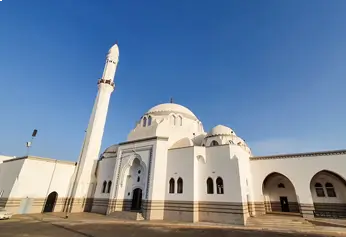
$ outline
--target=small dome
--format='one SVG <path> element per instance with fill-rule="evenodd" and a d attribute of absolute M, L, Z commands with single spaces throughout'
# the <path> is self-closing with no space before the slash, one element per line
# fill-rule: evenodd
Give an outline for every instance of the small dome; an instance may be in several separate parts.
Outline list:
<path fill-rule="evenodd" d="M 217 125 L 208 132 L 207 137 L 215 136 L 220 135 L 227 135 L 225 136 L 234 135 L 232 136 L 236 135 L 232 129 L 228 127 L 221 125 Z"/>
<path fill-rule="evenodd" d="M 148 111 L 147 114 L 149 114 L 154 113 L 152 114 L 163 112 L 174 113 L 186 115 L 193 117 L 195 119 L 197 119 L 197 117 L 187 108 L 181 105 L 172 103 L 166 103 L 164 104 L 160 104 L 156 106 L 155 106 Z"/>
<path fill-rule="evenodd" d="M 117 44 L 115 44 L 109 49 L 108 54 L 108 56 L 117 57 L 119 56 L 119 48 Z"/>

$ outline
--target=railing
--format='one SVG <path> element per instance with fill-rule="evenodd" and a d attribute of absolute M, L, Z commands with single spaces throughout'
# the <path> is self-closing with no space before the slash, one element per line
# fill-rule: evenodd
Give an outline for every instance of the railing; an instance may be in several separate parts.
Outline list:
<path fill-rule="evenodd" d="M 313 212 L 315 217 L 326 218 L 342 219 L 346 218 L 346 211 L 315 211 Z"/>

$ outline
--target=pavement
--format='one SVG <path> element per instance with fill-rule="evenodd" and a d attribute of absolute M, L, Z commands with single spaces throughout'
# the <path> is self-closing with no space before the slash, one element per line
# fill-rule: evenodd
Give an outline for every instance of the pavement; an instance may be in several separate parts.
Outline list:
<path fill-rule="evenodd" d="M 16 215 L 11 219 L 0 221 L 0 237 L 7 237 L 75 237 L 125 237 L 129 236 L 134 237 L 138 236 L 145 237 L 154 237 L 158 236 L 163 237 L 181 237 L 194 235 L 204 237 L 213 237 L 217 235 L 221 237 L 249 237 L 253 236 L 260 237 L 272 237 L 277 236 L 281 237 L 306 236 L 312 237 L 323 236 L 346 236 L 346 228 L 340 228 L 340 230 L 332 229 L 319 229 L 312 231 L 305 232 L 301 230 L 266 229 L 254 227 L 234 226 L 224 224 L 206 223 L 181 223 L 158 221 L 125 221 L 119 220 L 102 215 L 90 213 L 80 213 L 70 214 L 69 219 L 64 219 L 64 214 L 54 213 L 48 214 Z"/>

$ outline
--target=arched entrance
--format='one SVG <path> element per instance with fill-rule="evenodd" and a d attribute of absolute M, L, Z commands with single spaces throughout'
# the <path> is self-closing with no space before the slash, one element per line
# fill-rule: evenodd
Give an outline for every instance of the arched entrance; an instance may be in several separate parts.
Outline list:
<path fill-rule="evenodd" d="M 299 213 L 299 207 L 296 194 L 295 189 L 291 181 L 285 176 L 279 173 L 275 172 L 270 174 L 265 178 L 263 182 L 262 189 L 265 200 L 265 208 L 266 212 L 292 212 Z"/>
<path fill-rule="evenodd" d="M 133 190 L 133 194 L 132 201 L 131 210 L 141 210 L 142 198 L 142 189 L 138 188 L 137 188 Z"/>
<path fill-rule="evenodd" d="M 326 170 L 322 170 L 314 175 L 310 183 L 310 188 L 315 210 L 315 216 L 329 217 L 333 217 L 337 218 L 341 217 L 346 218 L 346 180 L 339 175 L 333 172 Z"/>
<path fill-rule="evenodd" d="M 54 191 L 55 192 L 51 192 L 48 196 L 46 200 L 46 201 L 43 212 L 53 212 L 55 207 L 58 196 L 58 193 Z"/>

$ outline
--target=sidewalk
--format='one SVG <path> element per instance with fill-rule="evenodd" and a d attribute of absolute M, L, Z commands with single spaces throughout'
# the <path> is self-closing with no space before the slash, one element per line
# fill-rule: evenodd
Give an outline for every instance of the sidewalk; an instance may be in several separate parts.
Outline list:
<path fill-rule="evenodd" d="M 74 225 L 95 224 L 99 223 L 106 224 L 127 224 L 140 225 L 157 226 L 171 228 L 181 228 L 214 229 L 230 229 L 245 230 L 268 231 L 274 232 L 295 233 L 302 233 L 321 234 L 332 236 L 346 236 L 346 228 L 341 227 L 319 226 L 316 225 L 312 228 L 304 229 L 304 227 L 298 229 L 296 228 L 281 228 L 277 226 L 269 227 L 264 228 L 259 226 L 243 226 L 226 224 L 216 223 L 206 223 L 202 222 L 194 223 L 170 222 L 164 221 L 150 221 L 144 220 L 140 221 L 124 220 L 117 219 L 110 217 L 98 214 L 90 213 L 76 213 L 70 214 L 69 218 L 65 220 L 64 215 L 58 213 L 50 214 L 39 214 L 19 215 L 15 215 L 12 221 L 26 221 L 41 222 L 39 221 L 47 222 L 59 225 Z"/>

